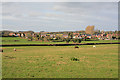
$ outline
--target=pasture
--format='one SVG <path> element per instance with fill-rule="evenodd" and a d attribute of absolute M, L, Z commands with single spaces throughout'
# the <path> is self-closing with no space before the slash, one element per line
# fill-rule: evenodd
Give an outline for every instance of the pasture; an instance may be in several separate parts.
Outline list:
<path fill-rule="evenodd" d="M 2 44 L 65 44 L 67 42 L 47 42 L 33 41 L 28 41 L 28 39 L 26 39 L 18 37 L 0 37 L 0 40 L 2 40 Z M 100 40 L 98 41 L 83 41 L 80 43 L 106 43 L 109 42 L 107 43 L 112 42 L 118 42 L 118 40 Z M 68 43 L 72 43 L 74 42 L 70 42 Z"/>
<path fill-rule="evenodd" d="M 74 46 L 34 46 L 8 47 L 2 47 L 4 51 L 2 54 L 2 77 L 5 78 L 117 78 L 118 76 L 118 44 L 109 44 L 107 45 L 96 45 L 96 49 L 95 47 L 94 49 L 92 45 L 82 45 L 75 49 Z M 76 61 L 70 60 L 73 58 L 79 59 Z M 14 49 L 15 47 L 17 51 L 12 50 Z"/>

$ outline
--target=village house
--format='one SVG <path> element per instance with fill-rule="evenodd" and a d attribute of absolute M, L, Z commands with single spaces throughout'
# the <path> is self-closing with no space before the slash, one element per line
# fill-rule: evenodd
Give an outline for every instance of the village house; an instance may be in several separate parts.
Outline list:
<path fill-rule="evenodd" d="M 80 35 L 83 37 L 81 38 L 85 38 L 86 35 L 84 34 Z"/>
<path fill-rule="evenodd" d="M 68 34 L 63 34 L 64 39 L 65 38 L 68 38 Z"/>
<path fill-rule="evenodd" d="M 46 37 L 49 32 L 41 32 L 41 37 Z"/>
<path fill-rule="evenodd" d="M 14 36 L 16 34 L 14 33 L 9 33 L 9 36 Z"/>
<path fill-rule="evenodd" d="M 96 38 L 96 35 L 91 35 L 91 38 Z"/>
<path fill-rule="evenodd" d="M 101 34 L 95 34 L 95 36 L 96 38 L 101 39 Z"/>
<path fill-rule="evenodd" d="M 79 35 L 74 35 L 73 38 L 79 38 Z"/>
<path fill-rule="evenodd" d="M 112 34 L 107 34 L 106 37 L 107 39 L 111 40 L 112 38 Z"/>
<path fill-rule="evenodd" d="M 56 37 L 63 37 L 63 34 L 56 34 Z"/>
<path fill-rule="evenodd" d="M 86 34 L 87 38 L 91 39 L 91 34 Z"/>
<path fill-rule="evenodd" d="M 37 37 L 38 33 L 32 33 L 32 37 L 35 37 L 33 38 Z"/>
<path fill-rule="evenodd" d="M 79 36 L 81 34 L 77 33 L 73 33 L 74 36 L 77 35 Z"/>
<path fill-rule="evenodd" d="M 20 33 L 15 34 L 20 37 Z"/>
<path fill-rule="evenodd" d="M 73 33 L 73 38 L 79 38 L 80 34 L 78 33 Z"/>
<path fill-rule="evenodd" d="M 82 36 L 79 36 L 76 38 L 81 39 L 82 39 Z"/>
<path fill-rule="evenodd" d="M 41 34 L 41 37 L 46 37 L 46 34 Z"/>
<path fill-rule="evenodd" d="M 50 34 L 50 37 L 53 38 L 56 36 L 54 34 Z"/>
<path fill-rule="evenodd" d="M 24 35 L 25 34 L 21 33 L 21 37 L 24 37 Z"/>

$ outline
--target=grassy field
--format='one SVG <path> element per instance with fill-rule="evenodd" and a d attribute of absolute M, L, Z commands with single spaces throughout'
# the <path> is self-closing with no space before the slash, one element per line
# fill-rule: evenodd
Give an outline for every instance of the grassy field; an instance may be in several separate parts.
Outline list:
<path fill-rule="evenodd" d="M 0 37 L 1 40 L 5 40 L 1 42 L 3 43 L 1 44 L 61 44 L 59 43 L 63 44 L 67 42 L 47 42 L 33 41 L 29 41 L 26 39 L 21 38 L 17 37 L 2 37 L 2 39 Z M 100 40 L 98 41 L 83 41 L 80 43 L 99 43 L 102 42 L 100 43 L 113 42 L 118 42 L 118 40 Z M 16 41 L 13 40 L 20 40 L 15 42 Z M 69 42 L 72 43 L 74 42 Z"/>
<path fill-rule="evenodd" d="M 118 76 L 118 45 L 116 44 L 109 44 L 107 45 L 96 45 L 96 48 L 93 48 L 92 45 L 83 45 L 79 46 L 79 49 L 75 49 L 74 46 L 40 46 L 14 47 L 3 47 L 4 52 L 2 54 L 2 77 L 5 78 L 117 78 Z M 80 60 L 78 61 L 73 61 L 70 59 L 74 57 Z M 13 50 L 15 47 L 17 51 L 13 51 Z"/>

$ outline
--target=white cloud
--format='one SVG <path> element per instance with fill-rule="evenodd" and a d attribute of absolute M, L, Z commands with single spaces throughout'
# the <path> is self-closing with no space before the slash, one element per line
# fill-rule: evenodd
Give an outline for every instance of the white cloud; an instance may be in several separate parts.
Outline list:
<path fill-rule="evenodd" d="M 120 0 L 0 0 L 3 2 L 118 2 Z"/>
<path fill-rule="evenodd" d="M 118 11 L 118 7 L 117 3 L 104 2 L 100 3 L 91 2 L 77 2 L 79 3 L 74 2 L 68 3 L 70 2 L 60 2 L 62 3 L 57 2 L 49 3 L 50 2 L 44 3 L 40 2 L 26 3 L 28 2 L 23 2 L 21 3 L 3 3 L 3 24 L 6 25 L 10 25 L 15 27 L 11 29 L 18 30 L 20 30 L 21 29 L 17 27 L 20 26 L 21 26 L 24 31 L 24 29 L 26 30 L 28 29 L 36 31 L 39 30 L 39 31 L 44 30 L 51 31 L 68 30 L 84 30 L 87 25 L 94 25 L 97 27 L 95 28 L 101 29 L 101 26 L 103 29 L 107 29 L 106 27 L 110 26 L 112 28 L 108 28 L 108 30 L 118 29 L 112 27 L 117 26 L 118 22 L 117 23 Z M 10 27 L 4 27 L 4 29 L 10 29 Z M 32 26 L 33 27 L 28 27 L 28 26 Z"/>

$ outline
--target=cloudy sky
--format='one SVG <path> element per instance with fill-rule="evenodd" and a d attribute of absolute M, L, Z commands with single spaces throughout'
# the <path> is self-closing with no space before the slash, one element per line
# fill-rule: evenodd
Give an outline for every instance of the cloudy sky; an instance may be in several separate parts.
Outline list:
<path fill-rule="evenodd" d="M 104 30 L 118 30 L 118 3 L 116 2 L 6 2 L 2 3 L 2 11 L 0 14 L 2 14 L 2 23 L 2 29 L 5 30 L 20 31 L 31 30 L 36 32 L 43 31 L 51 31 L 49 32 L 56 31 L 74 31 L 85 30 L 86 26 L 90 25 L 94 25 L 95 27 L 95 29 Z"/>

